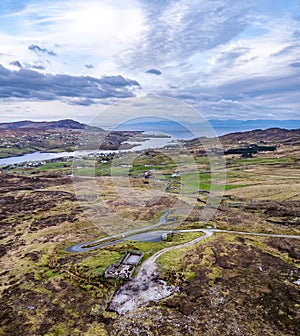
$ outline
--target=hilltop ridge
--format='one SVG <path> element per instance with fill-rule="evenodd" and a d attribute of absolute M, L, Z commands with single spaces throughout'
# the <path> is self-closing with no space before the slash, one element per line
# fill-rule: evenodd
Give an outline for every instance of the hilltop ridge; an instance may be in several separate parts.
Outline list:
<path fill-rule="evenodd" d="M 61 119 L 63 120 L 53 121 L 47 121 L 37 122 L 28 120 L 13 122 L 4 123 L 0 123 L 0 129 L 8 130 L 27 129 L 47 130 L 56 129 L 61 129 L 82 130 L 105 131 L 101 128 L 89 126 L 83 123 L 81 123 L 72 119 Z"/>
<path fill-rule="evenodd" d="M 290 130 L 282 128 L 270 128 L 265 130 L 259 129 L 249 131 L 241 132 L 236 132 L 227 134 L 220 137 L 221 143 L 230 143 L 240 141 L 250 141 L 256 142 L 260 141 L 267 142 L 293 142 L 300 141 L 300 129 L 294 129 Z"/>

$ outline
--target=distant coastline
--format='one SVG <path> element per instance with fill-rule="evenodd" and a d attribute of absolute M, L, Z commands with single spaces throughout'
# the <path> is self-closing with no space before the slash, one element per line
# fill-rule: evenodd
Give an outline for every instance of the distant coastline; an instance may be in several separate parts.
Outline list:
<path fill-rule="evenodd" d="M 235 120 L 231 119 L 221 120 L 213 119 L 208 121 L 208 125 L 210 125 L 216 134 L 216 136 L 220 136 L 231 133 L 249 131 L 257 129 L 280 128 L 289 129 L 296 129 L 300 128 L 300 120 L 274 120 L 268 119 L 246 120 Z M 117 130 L 138 131 L 151 131 L 155 130 L 159 132 L 164 132 L 180 139 L 191 139 L 194 137 L 192 133 L 179 124 L 168 120 L 158 121 L 150 121 L 131 123 L 127 123 L 118 127 Z M 199 132 L 203 132 L 203 136 L 207 136 L 206 131 L 207 123 L 194 124 L 190 123 L 193 128 L 198 126 Z M 188 122 L 184 123 L 189 126 Z"/>
<path fill-rule="evenodd" d="M 265 119 L 257 120 L 211 120 L 197 124 L 186 121 L 182 124 L 171 120 L 159 119 L 141 119 L 140 121 L 130 122 L 124 124 L 115 129 L 103 131 L 103 125 L 92 126 L 86 125 L 70 119 L 57 121 L 46 122 L 18 121 L 20 122 L 4 123 L 0 124 L 0 165 L 14 163 L 26 160 L 50 158 L 54 158 L 66 156 L 71 156 L 76 149 L 76 144 L 80 142 L 80 135 L 83 131 L 94 136 L 103 135 L 108 139 L 101 148 L 104 152 L 117 150 L 122 143 L 122 150 L 140 150 L 149 144 L 151 148 L 158 147 L 175 139 L 190 140 L 199 137 L 205 136 L 210 138 L 235 133 L 257 130 L 264 130 L 272 128 L 279 128 L 288 130 L 295 129 L 300 129 L 300 120 L 269 120 Z M 153 134 L 150 136 L 144 138 L 147 133 Z M 136 138 L 132 141 L 130 137 L 135 136 Z M 166 137 L 168 134 L 170 138 Z M 50 139 L 53 143 L 49 142 Z"/>

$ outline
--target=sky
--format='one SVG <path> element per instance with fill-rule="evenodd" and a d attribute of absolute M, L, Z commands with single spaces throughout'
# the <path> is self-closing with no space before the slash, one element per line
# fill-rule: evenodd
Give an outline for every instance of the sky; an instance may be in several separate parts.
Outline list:
<path fill-rule="evenodd" d="M 300 0 L 183 0 L 179 1 L 169 0 L 51 0 L 1 0 L 0 13 L 0 122 L 29 119 L 34 120 L 54 120 L 68 118 L 87 122 L 110 105 L 134 97 L 161 96 L 177 99 L 200 111 L 208 119 L 300 119 Z"/>

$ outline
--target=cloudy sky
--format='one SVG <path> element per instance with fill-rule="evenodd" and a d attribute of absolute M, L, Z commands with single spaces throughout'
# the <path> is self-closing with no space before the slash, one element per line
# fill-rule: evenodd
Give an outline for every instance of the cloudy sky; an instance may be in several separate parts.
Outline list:
<path fill-rule="evenodd" d="M 0 121 L 10 121 L 27 119 L 48 120 L 71 118 L 85 122 L 89 121 L 95 114 L 111 104 L 127 98 L 154 95 L 176 98 L 198 109 L 209 119 L 300 119 L 300 0 L 180 0 L 69 0 L 1 0 L 0 13 Z"/>

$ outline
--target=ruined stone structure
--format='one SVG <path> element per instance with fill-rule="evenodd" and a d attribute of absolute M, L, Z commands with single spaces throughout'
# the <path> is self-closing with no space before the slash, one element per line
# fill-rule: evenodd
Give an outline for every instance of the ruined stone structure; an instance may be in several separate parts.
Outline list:
<path fill-rule="evenodd" d="M 105 272 L 105 277 L 112 277 L 121 278 L 126 280 L 130 280 L 135 269 L 135 268 L 138 264 L 142 258 L 144 254 L 142 252 L 136 251 L 128 251 L 117 264 L 111 264 L 107 270 Z"/>

